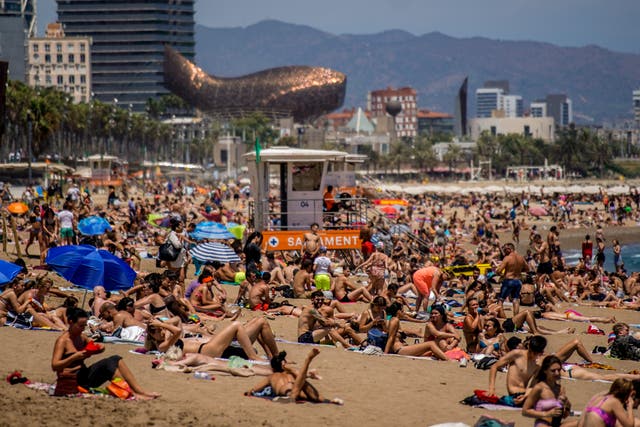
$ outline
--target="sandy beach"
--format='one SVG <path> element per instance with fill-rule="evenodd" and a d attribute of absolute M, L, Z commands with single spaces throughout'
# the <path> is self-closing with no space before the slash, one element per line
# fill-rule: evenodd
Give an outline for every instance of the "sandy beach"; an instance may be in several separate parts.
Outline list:
<path fill-rule="evenodd" d="M 372 425 L 429 425 L 442 422 L 459 421 L 472 425 L 483 414 L 514 421 L 519 425 L 529 425 L 532 421 L 521 416 L 519 411 L 488 411 L 469 407 L 457 403 L 476 389 L 486 389 L 488 382 L 488 371 L 477 370 L 470 364 L 466 369 L 453 362 L 443 362 L 394 356 L 369 356 L 323 346 L 312 366 L 319 370 L 322 380 L 314 382 L 325 396 L 344 398 L 345 405 L 278 403 L 242 395 L 261 377 L 239 378 L 216 373 L 214 381 L 195 379 L 192 374 L 173 373 L 151 369 L 152 356 L 129 353 L 135 347 L 127 345 L 107 344 L 105 355 L 120 354 L 146 388 L 163 394 L 159 400 L 147 402 L 122 402 L 112 398 L 91 399 L 55 398 L 20 385 L 10 385 L 5 381 L 0 382 L 0 403 L 5 410 L 0 425 L 10 426 L 20 424 L 59 425 L 73 423 L 81 426 L 96 425 L 212 425 L 216 426 L 251 425 L 277 426 L 284 425 L 330 426 L 363 424 Z M 16 368 L 33 381 L 52 383 L 56 378 L 50 367 L 52 347 L 59 333 L 46 331 L 24 331 L 6 327 L 0 329 L 0 358 L 7 374 Z M 594 393 L 608 388 L 609 384 L 583 381 L 563 381 L 575 409 L 580 410 Z M 542 321 L 544 325 L 557 329 L 570 326 L 577 328 L 576 337 L 580 338 L 588 349 L 606 344 L 606 336 L 585 335 L 586 323 Z M 286 340 L 295 340 L 297 319 L 283 315 L 270 322 L 277 337 Z M 637 322 L 637 312 L 580 307 L 579 311 L 588 314 L 614 315 L 621 321 Z M 309 347 L 301 345 L 278 343 L 288 354 L 288 359 L 301 363 Z M 595 355 L 595 361 L 613 365 L 620 373 L 639 368 L 637 363 L 607 359 Z M 550 336 L 548 349 L 553 350 L 574 335 Z M 499 374 L 497 393 L 505 394 L 504 374 Z M 363 311 L 366 305 L 360 303 L 348 305 L 350 310 Z M 247 320 L 258 314 L 245 311 L 241 320 Z M 229 294 L 233 296 L 237 288 L 227 287 Z M 303 300 L 291 300 L 297 305 L 305 304 Z M 610 325 L 598 325 L 609 332 Z M 570 361 L 579 362 L 576 355 Z"/>
<path fill-rule="evenodd" d="M 46 393 L 0 381 L 0 401 L 4 414 L 0 419 L 0 426 L 33 425 L 53 426 L 71 424 L 80 426 L 103 425 L 166 426 L 170 425 L 257 426 L 307 425 L 311 426 L 386 425 L 429 425 L 445 422 L 463 422 L 472 426 L 482 414 L 513 421 L 518 425 L 531 425 L 534 420 L 523 418 L 519 411 L 489 411 L 462 405 L 459 401 L 472 394 L 474 389 L 487 389 L 489 372 L 475 369 L 472 364 L 463 369 L 453 362 L 444 362 L 395 356 L 369 356 L 323 345 L 312 365 L 324 379 L 313 382 L 326 398 L 341 397 L 345 405 L 278 403 L 242 395 L 261 377 L 239 378 L 216 373 L 214 382 L 197 379 L 191 374 L 173 373 L 151 369 L 152 356 L 132 353 L 134 346 L 107 344 L 105 355 L 120 354 L 145 388 L 163 394 L 159 400 L 145 402 L 135 401 L 124 402 L 110 398 L 83 399 L 49 397 Z M 0 360 L 6 374 L 18 369 L 32 381 L 53 383 L 56 377 L 50 367 L 53 344 L 59 333 L 47 331 L 25 331 L 3 326 L 0 330 Z M 576 327 L 576 335 L 550 336 L 547 349 L 551 352 L 570 339 L 578 337 L 589 351 L 596 346 L 605 346 L 607 336 L 585 335 L 588 323 L 557 322 L 542 320 L 541 324 L 556 329 Z M 575 410 L 582 410 L 591 395 L 609 388 L 609 383 L 567 380 L 563 382 Z M 282 316 L 270 321 L 277 338 L 290 341 L 296 341 L 297 318 Z M 588 315 L 616 316 L 619 321 L 638 323 L 638 314 L 631 311 L 565 306 Z M 638 242 L 638 227 L 608 227 L 604 232 L 608 239 L 617 238 L 624 244 Z M 561 231 L 562 249 L 577 249 L 585 234 L 596 231 L 579 228 Z M 289 360 L 301 363 L 310 347 L 296 344 L 279 343 L 279 347 L 287 351 Z M 612 365 L 621 373 L 639 368 L 638 362 L 612 360 L 596 354 L 595 361 Z M 505 374 L 500 373 L 497 382 L 497 394 L 506 394 Z M 361 312 L 366 309 L 365 303 L 347 304 L 348 310 Z M 524 251 L 528 239 L 528 231 L 523 229 L 519 250 Z M 246 321 L 259 315 L 245 310 L 239 321 Z M 143 266 L 145 271 L 156 271 L 151 259 L 145 260 Z M 543 231 L 550 223 L 543 221 L 529 221 Z M 238 288 L 225 286 L 231 300 L 235 297 Z M 504 231 L 501 238 L 510 241 L 510 232 Z M 56 279 L 57 286 L 69 286 L 61 279 Z M 304 300 L 289 300 L 296 305 L 306 304 Z M 407 324 L 407 328 L 422 329 L 421 325 Z M 608 333 L 612 325 L 598 325 Z M 570 361 L 579 362 L 578 356 L 573 356 Z M 28 259 L 29 264 L 37 263 L 37 259 Z M 218 329 L 225 325 L 226 321 L 218 323 Z M 14 257 L 3 255 L 7 260 Z M 60 301 L 53 299 L 52 305 Z"/>

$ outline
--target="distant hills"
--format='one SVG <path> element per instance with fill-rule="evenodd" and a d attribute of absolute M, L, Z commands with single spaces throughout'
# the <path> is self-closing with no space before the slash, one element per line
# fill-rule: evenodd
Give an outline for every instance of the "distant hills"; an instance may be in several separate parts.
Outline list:
<path fill-rule="evenodd" d="M 306 65 L 325 66 L 344 72 L 349 77 L 345 107 L 366 106 L 366 95 L 369 90 L 388 87 L 413 86 L 418 92 L 419 107 L 452 113 L 454 96 L 465 76 L 469 76 L 469 105 L 472 115 L 475 111 L 475 90 L 486 80 L 508 79 L 512 93 L 523 95 L 526 109 L 531 101 L 552 93 L 567 93 L 573 101 L 575 121 L 599 123 L 611 119 L 632 118 L 632 90 L 640 88 L 640 55 L 614 52 L 597 46 L 574 48 L 532 41 L 507 41 L 482 38 L 455 38 L 436 32 L 418 36 L 398 30 L 366 35 L 335 35 L 306 26 L 290 24 L 268 19 L 245 28 L 212 28 L 196 25 L 196 61 L 207 72 L 220 76 L 232 77 L 272 67 L 286 65 Z"/>

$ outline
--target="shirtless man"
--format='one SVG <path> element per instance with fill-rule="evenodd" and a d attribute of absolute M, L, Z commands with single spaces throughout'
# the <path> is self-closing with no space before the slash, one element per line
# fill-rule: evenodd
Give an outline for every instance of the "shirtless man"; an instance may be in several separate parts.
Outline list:
<path fill-rule="evenodd" d="M 100 309 L 100 317 L 105 320 L 113 323 L 113 329 L 114 331 L 120 328 L 125 328 L 135 326 L 146 329 L 146 325 L 143 323 L 135 319 L 129 312 L 124 310 L 118 311 L 113 303 L 109 302 L 105 302 Z"/>
<path fill-rule="evenodd" d="M 520 279 L 521 273 L 529 271 L 528 265 L 523 257 L 516 252 L 515 247 L 512 243 L 508 243 L 503 246 L 503 251 L 506 255 L 496 272 L 502 276 L 502 283 L 499 298 L 499 303 L 501 307 L 504 301 L 509 297 L 513 304 L 513 311 L 514 315 L 518 314 L 520 303 L 520 294 L 522 283 Z"/>
<path fill-rule="evenodd" d="M 534 247 L 539 257 L 539 262 L 537 272 L 539 274 L 551 274 L 553 271 L 551 260 L 551 251 L 547 242 L 542 240 L 542 237 L 537 233 L 534 237 Z"/>
<path fill-rule="evenodd" d="M 343 274 L 339 274 L 334 281 L 333 292 L 335 299 L 341 302 L 348 302 L 363 301 L 367 303 L 371 302 L 373 298 L 365 287 L 358 287 L 349 281 L 350 273 L 350 269 L 346 265 L 343 269 Z"/>
<path fill-rule="evenodd" d="M 528 383 L 538 370 L 537 360 L 544 352 L 547 343 L 546 338 L 536 335 L 529 339 L 525 349 L 516 349 L 509 352 L 501 358 L 494 364 L 490 367 L 488 394 L 492 396 L 495 395 L 495 384 L 497 371 L 504 366 L 508 366 L 506 386 L 508 394 L 514 398 L 514 403 L 519 406 L 522 405 L 526 397 Z"/>
<path fill-rule="evenodd" d="M 231 282 L 235 282 L 235 278 L 238 271 L 229 263 L 225 263 L 224 265 L 216 269 L 214 275 L 215 279 L 219 281 Z"/>
<path fill-rule="evenodd" d="M 249 300 L 250 308 L 254 311 L 267 311 L 271 302 L 270 293 L 270 288 L 268 284 L 270 277 L 270 273 L 263 273 L 262 277 L 258 278 L 251 288 L 249 292 Z"/>
<path fill-rule="evenodd" d="M 107 301 L 107 296 L 105 288 L 102 286 L 97 286 L 93 288 L 94 295 L 94 299 L 92 309 L 94 316 L 99 317 L 101 310 L 102 305 Z"/>
<path fill-rule="evenodd" d="M 293 284 L 294 297 L 298 298 L 309 298 L 311 290 L 311 286 L 313 279 L 313 264 L 311 260 L 303 260 L 301 269 L 294 275 Z"/>
<path fill-rule="evenodd" d="M 310 225 L 310 232 L 305 233 L 303 237 L 302 248 L 301 246 L 302 258 L 303 262 L 308 259 L 313 261 L 317 256 L 321 246 L 322 246 L 320 237 L 318 234 L 319 226 L 316 222 Z"/>
<path fill-rule="evenodd" d="M 351 347 L 335 328 L 339 326 L 336 320 L 326 318 L 319 310 L 323 307 L 325 298 L 322 291 L 314 291 L 311 295 L 312 306 L 304 306 L 298 322 L 298 343 L 311 344 L 317 343 L 328 336 L 335 342 L 340 342 L 345 349 Z"/>
<path fill-rule="evenodd" d="M 246 276 L 244 281 L 240 285 L 235 303 L 235 304 L 240 305 L 245 301 L 245 296 L 250 289 L 252 288 L 258 277 L 259 272 L 256 270 L 250 270 L 246 272 Z"/>

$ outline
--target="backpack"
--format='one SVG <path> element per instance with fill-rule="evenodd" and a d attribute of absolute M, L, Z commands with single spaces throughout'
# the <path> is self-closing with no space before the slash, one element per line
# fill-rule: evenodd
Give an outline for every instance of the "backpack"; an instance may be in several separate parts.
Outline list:
<path fill-rule="evenodd" d="M 388 338 L 388 334 L 384 332 L 378 328 L 373 328 L 368 331 L 367 336 L 367 340 L 369 345 L 375 346 L 380 348 L 383 350 L 385 349 Z"/>
<path fill-rule="evenodd" d="M 177 248 L 169 241 L 168 241 L 160 245 L 158 255 L 159 259 L 163 261 L 167 261 L 171 262 L 176 260 L 180 254 L 181 248 Z"/>

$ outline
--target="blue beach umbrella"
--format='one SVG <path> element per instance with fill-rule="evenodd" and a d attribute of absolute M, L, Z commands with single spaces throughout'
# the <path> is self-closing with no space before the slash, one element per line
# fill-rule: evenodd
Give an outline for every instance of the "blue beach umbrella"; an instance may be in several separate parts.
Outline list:
<path fill-rule="evenodd" d="M 225 244 L 214 242 L 200 244 L 189 250 L 192 257 L 202 262 L 211 261 L 218 261 L 223 263 L 232 262 L 239 262 L 241 261 L 239 257 L 235 252 L 235 251 Z"/>
<path fill-rule="evenodd" d="M 88 235 L 90 236 L 103 234 L 106 230 L 111 230 L 112 228 L 108 221 L 106 219 L 99 216 L 91 216 L 81 220 L 78 224 L 78 230 L 84 235 Z"/>
<path fill-rule="evenodd" d="M 196 225 L 194 232 L 190 233 L 192 237 L 197 240 L 208 239 L 218 239 L 218 240 L 235 239 L 234 235 L 230 232 L 224 224 L 219 223 L 211 221 L 206 221 L 200 223 Z"/>
<path fill-rule="evenodd" d="M 70 282 L 79 287 L 90 290 L 99 285 L 104 287 L 108 291 L 131 288 L 137 273 L 121 259 L 107 251 L 88 245 L 70 245 L 51 248 L 48 252 L 46 262 L 49 267 Z"/>
<path fill-rule="evenodd" d="M 2 260 L 0 260 L 0 288 L 4 286 L 7 283 L 12 281 L 18 274 L 23 268 L 13 263 Z"/>

